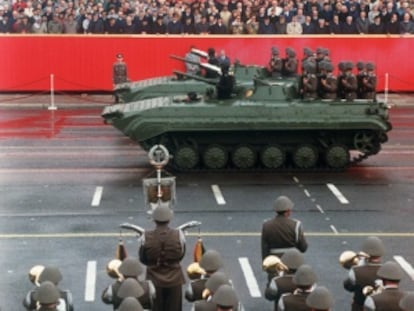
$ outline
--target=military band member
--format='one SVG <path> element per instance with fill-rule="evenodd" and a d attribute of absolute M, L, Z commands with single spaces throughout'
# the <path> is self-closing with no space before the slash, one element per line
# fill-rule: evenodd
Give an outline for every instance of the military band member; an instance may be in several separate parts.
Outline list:
<path fill-rule="evenodd" d="M 377 77 L 374 71 L 375 67 L 373 63 L 369 62 L 367 63 L 366 64 L 366 74 L 362 80 L 361 95 L 362 98 L 365 99 L 375 100 L 376 96 Z"/>
<path fill-rule="evenodd" d="M 271 76 L 271 77 L 276 78 L 280 78 L 282 77 L 283 65 L 283 60 L 279 55 L 279 51 L 276 47 L 272 47 L 271 50 L 271 57 L 269 61 L 269 67 L 268 69 Z"/>
<path fill-rule="evenodd" d="M 139 280 L 139 276 L 143 273 L 143 266 L 137 258 L 132 257 L 128 257 L 124 259 L 119 267 L 119 278 L 112 284 L 105 289 L 102 294 L 102 301 L 107 304 L 112 304 L 114 310 L 117 310 L 120 305 L 122 301 L 118 294 L 119 289 L 125 280 L 130 279 L 136 279 L 144 291 L 144 294 L 139 297 L 139 300 L 145 309 L 151 309 L 153 305 L 153 301 L 156 295 L 154 286 L 151 280 Z"/>
<path fill-rule="evenodd" d="M 402 310 L 399 304 L 404 295 L 403 291 L 399 289 L 399 283 L 403 276 L 403 272 L 397 263 L 390 261 L 388 261 L 381 266 L 376 275 L 382 280 L 383 284 L 383 289 L 379 293 L 375 293 L 367 297 L 364 304 L 364 311 L 400 311 Z"/>
<path fill-rule="evenodd" d="M 298 268 L 304 264 L 304 257 L 302 253 L 296 249 L 291 249 L 286 251 L 280 259 L 283 264 L 287 267 L 287 271 L 280 271 L 278 275 L 273 275 L 270 279 L 266 287 L 265 292 L 265 298 L 269 300 L 274 301 L 274 310 L 276 311 L 278 307 L 278 303 L 280 298 L 283 294 L 289 293 L 293 293 L 297 286 L 293 281 L 294 276 Z"/>
<path fill-rule="evenodd" d="M 317 98 L 317 94 L 318 82 L 316 74 L 316 66 L 315 62 L 307 61 L 303 63 L 303 73 L 301 79 L 301 84 L 300 91 L 303 99 L 306 100 L 313 100 Z"/>
<path fill-rule="evenodd" d="M 169 227 L 169 223 L 173 217 L 173 211 L 168 207 L 160 205 L 153 211 L 153 219 L 156 226 L 154 230 L 147 230 L 142 237 L 139 252 L 141 262 L 147 266 L 146 277 L 154 283 L 156 291 L 156 295 L 153 308 L 154 311 L 182 311 L 182 286 L 185 282 L 183 271 L 180 263 L 185 254 L 185 240 L 183 231 Z"/>
<path fill-rule="evenodd" d="M 231 285 L 230 279 L 225 273 L 221 271 L 217 271 L 211 275 L 211 277 L 207 279 L 202 295 L 202 299 L 195 301 L 193 305 L 192 311 L 197 311 L 214 310 L 214 304 L 211 300 L 214 295 L 220 286 L 226 284 Z"/>
<path fill-rule="evenodd" d="M 408 292 L 410 293 L 406 293 L 399 303 L 400 308 L 404 311 L 413 311 L 414 309 L 414 292 Z"/>
<path fill-rule="evenodd" d="M 241 304 L 234 289 L 229 285 L 224 284 L 219 287 L 216 293 L 212 296 L 212 301 L 215 305 L 215 309 L 212 310 L 216 311 L 244 311 L 244 307 Z"/>
<path fill-rule="evenodd" d="M 33 296 L 37 303 L 37 308 L 34 310 L 41 311 L 65 311 L 66 307 L 65 303 L 61 297 L 59 290 L 52 282 L 48 281 L 43 281 L 40 285 L 35 291 Z"/>
<path fill-rule="evenodd" d="M 121 301 L 120 305 L 121 305 L 123 300 L 128 297 L 133 297 L 138 301 L 140 300 L 138 299 L 144 295 L 144 291 L 136 279 L 132 278 L 128 278 L 124 280 L 120 286 L 118 291 L 117 294 Z"/>
<path fill-rule="evenodd" d="M 282 75 L 286 77 L 294 77 L 297 75 L 298 67 L 298 61 L 296 57 L 296 52 L 291 48 L 289 47 L 285 49 L 286 54 L 286 58 L 283 61 L 283 68 Z"/>
<path fill-rule="evenodd" d="M 222 256 L 215 250 L 210 249 L 205 252 L 202 257 L 199 264 L 201 268 L 206 272 L 202 275 L 200 279 L 194 280 L 189 284 L 185 292 L 185 297 L 188 301 L 193 302 L 202 299 L 202 294 L 205 288 L 205 285 L 210 276 L 217 271 L 222 268 L 223 264 Z"/>
<path fill-rule="evenodd" d="M 310 309 L 306 303 L 306 299 L 313 289 L 313 287 L 317 279 L 316 275 L 311 267 L 311 266 L 304 264 L 299 267 L 295 274 L 293 278 L 293 282 L 297 288 L 291 293 L 283 294 L 279 300 L 278 307 L 278 311 L 309 311 Z"/>
<path fill-rule="evenodd" d="M 279 257 L 288 250 L 296 248 L 302 252 L 306 252 L 308 245 L 303 230 L 301 222 L 297 220 L 290 218 L 292 210 L 294 206 L 293 202 L 287 196 L 279 196 L 274 203 L 274 211 L 276 212 L 276 216 L 272 219 L 265 222 L 262 227 L 261 240 L 262 260 L 269 255 L 273 254 Z"/>
<path fill-rule="evenodd" d="M 311 311 L 330 311 L 332 308 L 334 304 L 334 299 L 331 293 L 327 288 L 323 286 L 319 286 L 314 289 L 309 295 L 306 300 L 306 304 L 307 304 Z"/>
<path fill-rule="evenodd" d="M 122 302 L 118 310 L 119 311 L 144 311 L 144 310 L 142 306 L 138 301 L 138 300 L 133 297 L 126 297 Z"/>
<path fill-rule="evenodd" d="M 320 97 L 323 99 L 328 99 L 332 100 L 336 99 L 337 95 L 337 91 L 338 85 L 336 76 L 332 73 L 333 69 L 333 65 L 331 63 L 327 62 L 320 62 L 319 67 L 321 71 L 319 78 L 318 90 L 319 90 Z"/>
<path fill-rule="evenodd" d="M 38 286 L 45 282 L 50 282 L 54 284 L 58 289 L 61 301 L 60 305 L 59 310 L 69 311 L 73 311 L 73 300 L 72 293 L 68 290 L 63 290 L 58 288 L 59 284 L 63 278 L 59 268 L 54 266 L 46 266 L 41 270 L 36 278 L 34 283 Z M 24 307 L 28 310 L 36 310 L 36 300 L 34 297 L 36 289 L 30 291 L 26 296 L 23 302 Z"/>
<path fill-rule="evenodd" d="M 348 277 L 343 284 L 346 290 L 354 293 L 351 309 L 353 311 L 362 311 L 366 297 L 363 292 L 364 287 L 369 286 L 375 287 L 375 281 L 377 278 L 377 272 L 381 266 L 381 258 L 385 252 L 385 248 L 382 241 L 377 237 L 372 236 L 365 239 L 361 247 L 362 252 L 367 255 L 367 258 L 361 259 L 359 263 L 351 267 L 349 271 Z"/>

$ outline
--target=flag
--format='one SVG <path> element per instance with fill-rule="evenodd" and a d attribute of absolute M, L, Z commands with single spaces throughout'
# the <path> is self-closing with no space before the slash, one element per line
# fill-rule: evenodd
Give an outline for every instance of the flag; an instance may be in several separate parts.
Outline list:
<path fill-rule="evenodd" d="M 198 262 L 200 261 L 202 256 L 205 252 L 205 250 L 203 242 L 201 238 L 199 237 L 196 242 L 195 246 L 194 247 L 193 254 L 194 262 Z"/>

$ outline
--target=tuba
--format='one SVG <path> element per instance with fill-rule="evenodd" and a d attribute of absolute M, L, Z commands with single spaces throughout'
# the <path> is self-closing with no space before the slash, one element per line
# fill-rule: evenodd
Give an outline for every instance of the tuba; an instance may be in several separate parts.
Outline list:
<path fill-rule="evenodd" d="M 122 262 L 122 261 L 118 259 L 114 259 L 110 261 L 109 261 L 106 267 L 107 274 L 112 278 L 117 279 L 120 281 L 124 280 L 123 279 L 123 275 L 119 272 L 119 267 L 121 266 Z"/>
<path fill-rule="evenodd" d="M 365 259 L 369 258 L 369 255 L 363 252 L 361 252 L 357 253 L 353 251 L 347 250 L 342 253 L 339 257 L 339 262 L 342 267 L 348 270 L 352 267 L 354 266 L 361 265 Z"/>
<path fill-rule="evenodd" d="M 273 274 L 276 273 L 284 272 L 289 270 L 288 266 L 285 265 L 278 256 L 273 255 L 269 255 L 263 260 L 262 264 L 262 268 L 265 272 Z"/>
<path fill-rule="evenodd" d="M 201 267 L 198 262 L 193 262 L 188 266 L 186 271 L 188 276 L 190 280 L 200 279 L 202 276 L 206 274 L 206 271 L 202 268 Z"/>

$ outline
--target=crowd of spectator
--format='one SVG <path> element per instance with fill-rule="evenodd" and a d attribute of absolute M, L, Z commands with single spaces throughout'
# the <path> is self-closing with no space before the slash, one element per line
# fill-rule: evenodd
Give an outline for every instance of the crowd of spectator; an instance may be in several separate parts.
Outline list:
<path fill-rule="evenodd" d="M 214 34 L 296 34 L 315 34 L 319 35 L 336 34 L 414 34 L 414 0 L 186 0 L 54 0 L 11 0 L 11 3 L 6 0 L 0 1 L 0 33 L 75 34 Z"/>

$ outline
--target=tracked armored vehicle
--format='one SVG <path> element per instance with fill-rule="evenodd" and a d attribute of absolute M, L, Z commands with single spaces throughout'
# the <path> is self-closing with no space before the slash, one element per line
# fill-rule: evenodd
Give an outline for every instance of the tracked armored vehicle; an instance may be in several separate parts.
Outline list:
<path fill-rule="evenodd" d="M 312 169 L 317 168 L 342 169 L 379 152 L 382 144 L 387 141 L 387 132 L 391 130 L 391 125 L 388 119 L 388 108 L 385 103 L 369 100 L 344 101 L 340 100 L 301 100 L 298 90 L 298 81 L 294 79 L 269 80 L 265 77 L 257 76 L 249 86 L 237 84 L 230 99 L 219 99 L 215 88 L 207 87 L 205 93 L 196 97 L 170 96 L 161 96 L 129 103 L 109 106 L 104 109 L 102 115 L 106 123 L 113 125 L 139 144 L 147 151 L 155 144 L 164 144 L 173 156 L 172 165 L 179 170 L 205 169 L 210 170 L 233 169 L 239 170 L 254 169 Z"/>

